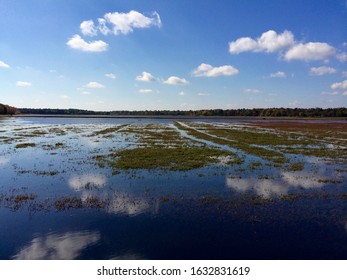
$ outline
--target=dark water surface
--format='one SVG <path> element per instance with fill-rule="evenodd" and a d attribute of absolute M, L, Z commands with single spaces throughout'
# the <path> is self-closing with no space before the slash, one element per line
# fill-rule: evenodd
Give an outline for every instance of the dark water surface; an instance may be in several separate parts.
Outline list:
<path fill-rule="evenodd" d="M 310 156 L 294 156 L 305 162 L 305 169 L 294 172 L 263 164 L 261 168 L 249 169 L 251 156 L 240 165 L 211 165 L 188 171 L 148 170 L 131 170 L 116 172 L 107 165 L 97 165 L 94 157 L 136 145 L 136 139 L 120 131 L 113 137 L 92 134 L 116 125 L 128 124 L 134 127 L 153 123 L 171 126 L 174 120 L 150 119 L 19 118 L 0 118 L 0 259 L 347 259 L 347 205 L 346 166 L 344 162 L 329 162 Z M 329 178 L 333 175 L 339 180 L 337 184 L 331 181 L 318 181 L 316 177 Z M 32 146 L 20 148 L 16 145 L 26 143 Z M 232 123 L 245 123 L 245 120 L 233 120 Z M 263 176 L 271 177 L 264 181 Z M 338 175 L 335 170 L 342 170 Z"/>

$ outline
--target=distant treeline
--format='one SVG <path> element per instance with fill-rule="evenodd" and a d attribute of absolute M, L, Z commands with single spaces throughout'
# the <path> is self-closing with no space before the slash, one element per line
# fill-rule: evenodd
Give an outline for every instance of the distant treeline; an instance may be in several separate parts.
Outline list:
<path fill-rule="evenodd" d="M 311 108 L 307 109 L 299 108 L 287 108 L 245 109 L 230 109 L 224 110 L 220 109 L 198 110 L 190 110 L 186 111 L 176 110 L 156 110 L 134 111 L 95 111 L 75 109 L 36 109 L 22 108 L 18 110 L 23 114 L 44 114 L 51 115 L 49 114 L 60 115 L 98 115 L 121 116 L 164 116 L 209 117 L 283 117 L 318 118 L 329 117 L 327 118 L 336 117 L 347 117 L 347 108 L 342 107 L 340 108 L 331 108 L 327 109 L 317 108 Z"/>
<path fill-rule="evenodd" d="M 12 115 L 20 113 L 18 112 L 20 111 L 16 108 L 8 105 L 1 104 L 0 102 L 0 115 Z"/>

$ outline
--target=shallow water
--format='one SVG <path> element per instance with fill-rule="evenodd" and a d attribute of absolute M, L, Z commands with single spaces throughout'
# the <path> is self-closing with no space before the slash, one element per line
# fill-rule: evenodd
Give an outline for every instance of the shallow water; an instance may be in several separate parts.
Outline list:
<path fill-rule="evenodd" d="M 171 171 L 163 169 L 137 170 L 115 170 L 108 165 L 96 161 L 95 157 L 115 151 L 137 147 L 139 143 L 137 136 L 127 132 L 127 128 L 142 130 L 150 123 L 175 130 L 173 120 L 147 119 L 11 118 L 0 119 L 0 259 L 347 259 L 347 211 L 346 160 L 340 158 L 329 160 L 313 156 L 287 155 L 290 161 L 300 161 L 303 165 L 303 170 L 293 171 L 270 164 L 267 160 L 239 151 L 244 162 L 237 164 L 218 163 L 187 171 Z M 110 128 L 126 124 L 130 125 L 111 133 L 95 133 Z M 246 124 L 249 120 L 233 120 L 231 125 Z M 198 140 L 181 131 L 186 141 Z M 219 126 L 229 126 L 230 122 L 217 121 Z M 200 144 L 209 145 L 208 141 L 200 139 Z M 214 125 L 216 120 L 203 120 Z M 20 148 L 18 144 L 32 144 Z M 222 149 L 222 145 L 212 143 Z"/>

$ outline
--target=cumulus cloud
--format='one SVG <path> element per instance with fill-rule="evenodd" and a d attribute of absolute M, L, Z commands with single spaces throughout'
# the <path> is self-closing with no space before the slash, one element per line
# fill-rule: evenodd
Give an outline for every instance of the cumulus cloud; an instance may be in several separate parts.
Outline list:
<path fill-rule="evenodd" d="M 244 52 L 264 52 L 271 53 L 292 45 L 294 44 L 294 36 L 291 32 L 287 30 L 280 34 L 272 30 L 263 33 L 259 38 L 255 39 L 248 37 L 243 37 L 229 43 L 229 52 L 233 54 L 238 54 Z"/>
<path fill-rule="evenodd" d="M 117 13 L 119 12 L 109 13 L 105 14 L 104 19 L 106 20 L 105 24 L 107 23 L 111 24 L 113 34 L 117 35 L 120 34 L 127 34 L 131 32 L 136 28 L 148 28 L 154 26 L 161 27 L 161 20 L 159 14 L 155 11 L 150 17 L 146 17 L 146 16 L 136 11 L 133 10 L 128 13 Z M 103 25 L 104 29 L 107 26 Z"/>
<path fill-rule="evenodd" d="M 116 75 L 112 73 L 108 73 L 104 75 L 107 76 L 105 77 L 112 79 L 116 79 Z"/>
<path fill-rule="evenodd" d="M 324 42 L 318 42 L 298 43 L 295 41 L 293 33 L 287 30 L 279 34 L 272 30 L 265 32 L 259 37 L 254 39 L 249 37 L 242 37 L 229 43 L 229 52 L 232 54 L 239 54 L 245 52 L 262 52 L 271 53 L 285 51 L 283 58 L 288 61 L 295 60 L 311 61 L 314 60 L 325 60 L 334 56 L 342 62 L 347 61 L 347 53 L 338 53 L 334 47 Z"/>
<path fill-rule="evenodd" d="M 146 72 L 142 72 L 142 74 L 136 77 L 136 80 L 139 81 L 146 82 L 150 82 L 155 81 L 155 77 L 150 73 Z"/>
<path fill-rule="evenodd" d="M 272 78 L 284 78 L 286 77 L 286 73 L 281 71 L 277 71 L 279 72 L 271 73 L 270 76 Z"/>
<path fill-rule="evenodd" d="M 333 83 L 331 86 L 331 89 L 335 90 L 340 89 L 346 90 L 347 88 L 347 80 L 343 80 L 345 81 Z"/>
<path fill-rule="evenodd" d="M 140 93 L 148 94 L 153 93 L 153 90 L 151 89 L 140 89 L 139 92 Z"/>
<path fill-rule="evenodd" d="M 90 36 L 96 36 L 97 34 L 97 28 L 95 26 L 93 21 L 91 20 L 86 20 L 88 21 L 83 21 L 80 25 L 81 32 L 85 35 Z"/>
<path fill-rule="evenodd" d="M 104 88 L 105 86 L 97 82 L 89 82 L 89 83 L 84 86 L 84 87 L 91 88 Z"/>
<path fill-rule="evenodd" d="M 212 67 L 214 66 L 208 64 L 202 63 L 197 68 L 193 70 L 193 76 L 196 77 L 209 77 L 226 76 L 230 76 L 235 75 L 239 73 L 239 70 L 230 65 L 226 65 L 218 67 Z"/>
<path fill-rule="evenodd" d="M 189 84 L 189 81 L 185 80 L 187 79 L 176 77 L 178 76 L 173 76 L 169 77 L 166 81 L 164 81 L 165 84 L 174 85 L 185 85 Z"/>
<path fill-rule="evenodd" d="M 10 68 L 10 66 L 4 62 L 0 60 L 0 68 Z"/>
<path fill-rule="evenodd" d="M 159 15 L 157 12 L 153 12 L 151 15 L 147 16 L 137 11 L 133 10 L 127 13 L 111 12 L 105 14 L 104 17 L 97 19 L 97 25 L 91 20 L 83 21 L 80 26 L 81 30 L 84 35 L 93 36 L 97 35 L 98 31 L 104 35 L 108 35 L 111 34 L 118 35 L 122 34 L 125 35 L 134 31 L 134 29 L 141 29 L 148 28 L 154 26 L 161 27 L 161 20 Z"/>
<path fill-rule="evenodd" d="M 185 96 L 185 92 L 182 91 L 178 93 L 178 95 L 183 96 Z"/>
<path fill-rule="evenodd" d="M 107 51 L 108 47 L 108 44 L 101 40 L 89 42 L 87 42 L 82 38 L 78 35 L 76 34 L 70 39 L 69 40 L 66 44 L 70 47 L 74 49 L 76 49 L 87 52 L 102 52 Z"/>
<path fill-rule="evenodd" d="M 335 48 L 326 43 L 318 42 L 309 42 L 309 43 L 302 44 L 304 43 L 297 44 L 291 48 L 285 53 L 284 57 L 286 61 L 297 60 L 309 61 L 316 60 L 323 60 L 327 59 L 333 55 L 334 55 L 336 51 Z"/>
<path fill-rule="evenodd" d="M 312 67 L 310 70 L 310 75 L 316 76 L 320 76 L 328 74 L 332 74 L 336 73 L 336 69 L 331 67 L 323 66 L 319 67 Z"/>
<path fill-rule="evenodd" d="M 27 87 L 32 85 L 32 83 L 30 82 L 21 81 L 17 81 L 16 84 L 16 86 L 23 87 Z"/>

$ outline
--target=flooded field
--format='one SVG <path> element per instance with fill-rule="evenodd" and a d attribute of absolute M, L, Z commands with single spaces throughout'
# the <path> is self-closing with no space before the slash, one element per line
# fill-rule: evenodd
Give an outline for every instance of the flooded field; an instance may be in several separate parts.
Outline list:
<path fill-rule="evenodd" d="M 0 259 L 347 259 L 347 122 L 341 121 L 193 120 L 145 119 L 23 118 L 0 118 Z"/>

